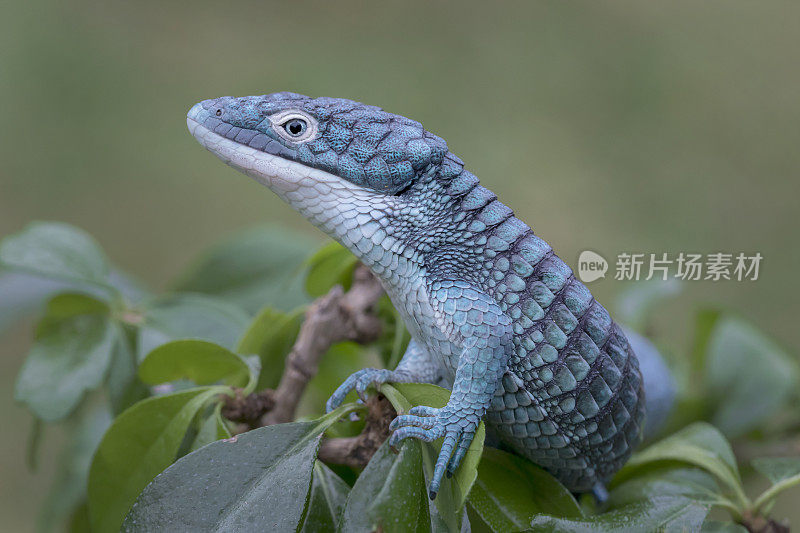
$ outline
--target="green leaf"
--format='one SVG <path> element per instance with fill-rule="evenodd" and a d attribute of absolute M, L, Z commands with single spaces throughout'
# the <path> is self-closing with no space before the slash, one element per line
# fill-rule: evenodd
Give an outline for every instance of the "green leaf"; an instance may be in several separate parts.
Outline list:
<path fill-rule="evenodd" d="M 743 492 L 739 471 L 730 445 L 723 435 L 714 427 L 706 423 L 697 422 L 635 454 L 615 477 L 614 483 L 618 483 L 650 467 L 657 466 L 661 463 L 678 461 L 699 467 L 711 473 L 729 490 L 734 494 L 743 508 L 748 506 L 748 501 Z"/>
<path fill-rule="evenodd" d="M 188 451 L 194 451 L 206 445 L 219 440 L 230 438 L 231 434 L 222 418 L 221 413 L 222 403 L 214 405 L 210 415 L 205 417 L 200 417 L 198 421 L 198 427 Z"/>
<path fill-rule="evenodd" d="M 106 285 L 109 272 L 109 266 L 103 251 L 90 235 L 79 229 L 64 223 L 50 222 L 34 222 L 19 232 L 0 241 L 0 267 L 25 272 L 59 280 L 75 281 Z"/>
<path fill-rule="evenodd" d="M 480 422 L 476 434 L 461 464 L 453 477 L 444 479 L 435 503 L 444 518 L 454 516 L 460 521 L 460 514 L 469 493 L 478 475 L 478 465 L 480 461 L 485 437 L 485 424 Z M 431 384 L 398 383 L 381 386 L 381 391 L 390 401 L 398 412 L 407 412 L 411 406 L 423 405 L 440 408 L 447 404 L 450 396 L 449 390 Z M 436 459 L 441 449 L 441 439 L 431 443 L 423 443 L 423 454 L 426 477 L 431 478 Z"/>
<path fill-rule="evenodd" d="M 88 487 L 90 517 L 93 530 L 102 532 L 118 530 L 126 513 L 142 489 L 159 473 L 174 461 L 188 428 L 198 411 L 208 402 L 228 389 L 224 387 L 203 387 L 146 399 L 136 404 L 117 417 L 103 438 L 91 465 Z"/>
<path fill-rule="evenodd" d="M 468 497 L 469 504 L 495 532 L 526 529 L 536 514 L 548 514 L 562 517 L 575 518 L 582 518 L 582 512 L 572 494 L 552 476 L 526 459 L 492 448 L 485 448 L 478 468 L 478 477 Z"/>
<path fill-rule="evenodd" d="M 110 413 L 106 409 L 95 408 L 82 411 L 70 429 L 68 441 L 58 458 L 55 480 L 43 504 L 38 523 L 38 531 L 57 531 L 59 525 L 67 519 L 86 498 L 88 473 L 93 455 L 104 433 L 111 423 Z"/>
<path fill-rule="evenodd" d="M 264 427 L 225 440 L 212 443 L 182 458 L 156 478 L 138 497 L 123 524 L 122 531 L 295 531 L 304 516 L 309 497 L 313 469 L 321 435 L 320 424 L 316 422 L 298 422 Z"/>
<path fill-rule="evenodd" d="M 138 374 L 144 383 L 154 385 L 183 379 L 187 379 L 198 385 L 207 385 L 220 382 L 235 387 L 244 387 L 252 380 L 250 368 L 242 357 L 212 342 L 197 340 L 178 340 L 160 346 L 148 354 L 140 364 Z"/>
<path fill-rule="evenodd" d="M 642 378 L 645 384 L 645 414 L 644 439 L 648 440 L 655 436 L 662 430 L 665 423 L 674 409 L 676 390 L 675 378 L 656 347 L 645 337 L 623 326 L 622 329 L 629 341 L 630 345 L 637 357 Z"/>
<path fill-rule="evenodd" d="M 711 520 L 707 520 L 702 524 L 701 533 L 748 533 L 748 530 L 742 525 L 732 522 L 724 522 Z"/>
<path fill-rule="evenodd" d="M 334 285 L 341 285 L 346 291 L 350 287 L 352 280 L 352 273 L 358 261 L 353 254 L 337 242 L 332 241 L 321 248 L 308 259 L 308 271 L 305 281 L 305 290 L 312 297 L 316 298 L 327 294 Z"/>
<path fill-rule="evenodd" d="M 137 354 L 139 362 L 153 349 L 172 340 L 185 339 L 200 339 L 214 342 L 228 349 L 233 349 L 238 339 L 246 329 L 249 318 L 242 310 L 235 306 L 213 298 L 201 295 L 182 294 L 161 298 L 151 303 L 144 316 L 144 323 L 140 329 Z"/>
<path fill-rule="evenodd" d="M 285 359 L 292 347 L 298 335 L 304 316 L 305 308 L 299 308 L 289 313 L 284 313 L 268 307 L 260 311 L 245 332 L 237 346 L 237 352 L 244 354 L 254 354 L 259 356 L 262 370 L 256 389 L 276 388 L 283 373 Z"/>
<path fill-rule="evenodd" d="M 790 488 L 800 485 L 800 457 L 781 457 L 779 458 L 758 458 L 753 460 L 752 464 L 754 468 L 769 479 L 773 485 L 758 497 L 754 503 L 754 508 L 757 510 L 762 508 L 777 497 L 778 494 Z"/>
<path fill-rule="evenodd" d="M 176 283 L 174 289 L 183 292 L 194 292 L 208 294 L 232 303 L 251 313 L 255 313 L 267 303 L 282 310 L 289 310 L 306 303 L 307 299 L 302 290 L 302 271 L 304 260 L 317 245 L 317 241 L 308 238 L 305 234 L 291 231 L 279 226 L 259 226 L 239 232 L 209 249 Z"/>
<path fill-rule="evenodd" d="M 312 487 L 308 507 L 302 528 L 302 532 L 311 533 L 321 531 L 334 531 L 342 515 L 350 488 L 344 481 L 322 462 L 316 461 L 314 466 Z"/>
<path fill-rule="evenodd" d="M 618 321 L 627 325 L 637 331 L 643 332 L 650 321 L 654 309 L 663 301 L 678 294 L 682 287 L 680 282 L 674 278 L 664 280 L 655 278 L 647 281 L 637 281 L 626 285 L 618 295 L 615 302 L 615 316 Z"/>
<path fill-rule="evenodd" d="M 689 468 L 678 466 L 673 463 L 666 463 L 661 466 L 652 468 L 642 475 L 631 478 L 615 487 L 611 492 L 607 505 L 611 508 L 618 508 L 633 503 L 662 496 L 669 496 L 684 497 L 709 506 L 722 503 L 722 497 L 719 493 L 719 488 L 714 478 L 704 470 L 696 468 Z"/>
<path fill-rule="evenodd" d="M 102 383 L 110 364 L 114 348 L 121 334 L 120 328 L 109 319 L 107 305 L 88 296 L 73 294 L 64 294 L 54 298 L 49 302 L 46 314 L 37 327 L 35 342 L 17 378 L 15 389 L 15 399 L 26 404 L 36 416 L 47 421 L 59 420 L 70 414 L 80 402 L 86 392 L 95 389 Z"/>
<path fill-rule="evenodd" d="M 347 377 L 363 368 L 375 366 L 379 364 L 374 352 L 368 348 L 355 342 L 347 341 L 333 344 L 321 359 L 317 373 L 308 383 L 301 406 L 305 410 L 309 410 L 314 413 L 324 412 L 325 403 L 336 388 L 347 379 Z"/>
<path fill-rule="evenodd" d="M 738 436 L 758 427 L 782 406 L 800 386 L 800 371 L 796 360 L 776 343 L 747 321 L 735 315 L 723 314 L 714 322 L 705 357 L 706 385 L 715 407 L 711 422 L 727 435 Z"/>
<path fill-rule="evenodd" d="M 44 300 L 55 293 L 74 288 L 74 284 L 27 274 L 15 272 L 0 271 L 0 334 L 7 329 L 18 320 L 36 311 Z"/>
<path fill-rule="evenodd" d="M 113 353 L 107 380 L 107 386 L 113 414 L 117 415 L 135 403 L 149 395 L 149 390 L 137 377 L 135 354 L 129 337 L 126 332 L 118 337 Z"/>
<path fill-rule="evenodd" d="M 531 531 L 554 533 L 629 533 L 659 531 L 698 531 L 708 513 L 708 506 L 683 497 L 669 496 L 658 496 L 653 498 L 630 504 L 606 513 L 582 519 L 572 519 L 541 515 L 534 518 L 531 524 Z"/>
<path fill-rule="evenodd" d="M 768 458 L 756 458 L 751 461 L 752 466 L 760 473 L 766 477 L 774 484 L 779 483 L 787 479 L 800 475 L 800 457 L 770 457 Z"/>
<path fill-rule="evenodd" d="M 343 531 L 425 531 L 430 529 L 430 517 L 422 467 L 422 458 L 420 442 L 415 440 L 409 440 L 402 445 L 398 454 L 392 454 L 387 441 L 377 450 L 350 492 L 339 529 Z"/>

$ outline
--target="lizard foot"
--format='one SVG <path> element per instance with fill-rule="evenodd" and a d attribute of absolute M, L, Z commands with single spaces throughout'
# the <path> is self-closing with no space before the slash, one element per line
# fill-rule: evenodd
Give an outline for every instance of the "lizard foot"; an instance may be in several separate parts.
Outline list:
<path fill-rule="evenodd" d="M 385 369 L 365 368 L 350 375 L 334 392 L 328 400 L 326 404 L 326 411 L 330 412 L 342 404 L 345 398 L 350 391 L 354 389 L 362 401 L 366 401 L 367 397 L 366 391 L 368 387 L 372 386 L 376 387 L 382 384 L 392 380 L 393 372 Z"/>
<path fill-rule="evenodd" d="M 412 437 L 428 442 L 444 437 L 440 453 L 437 459 L 429 489 L 429 497 L 434 500 L 440 488 L 442 478 L 445 473 L 451 477 L 462 461 L 474 437 L 480 418 L 477 414 L 470 411 L 453 407 L 449 404 L 440 409 L 424 406 L 419 406 L 411 408 L 408 415 L 399 415 L 392 422 L 389 429 L 393 431 L 388 444 L 395 450 L 400 442 L 407 438 Z"/>

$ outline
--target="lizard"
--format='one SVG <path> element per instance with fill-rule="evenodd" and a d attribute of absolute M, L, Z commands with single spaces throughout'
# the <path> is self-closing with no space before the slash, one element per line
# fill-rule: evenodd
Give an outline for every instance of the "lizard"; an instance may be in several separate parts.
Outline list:
<path fill-rule="evenodd" d="M 546 241 L 539 237 L 469 171 L 461 159 L 449 151 L 446 142 L 414 120 L 351 100 L 281 92 L 258 96 L 213 98 L 193 105 L 187 115 L 187 127 L 198 142 L 224 162 L 266 186 L 318 228 L 350 250 L 379 279 L 413 337 L 396 370 L 367 368 L 352 374 L 327 401 L 328 412 L 338 406 L 353 388 L 363 398 L 368 387 L 390 382 L 442 382 L 452 391 L 445 407 L 415 406 L 391 421 L 389 444 L 395 449 L 404 439 L 443 440 L 428 489 L 434 500 L 444 475 L 451 476 L 460 465 L 482 418 L 506 446 L 547 470 L 571 491 L 604 494 L 604 484 L 624 464 L 641 440 L 645 414 L 643 381 L 636 356 L 622 330 Z"/>

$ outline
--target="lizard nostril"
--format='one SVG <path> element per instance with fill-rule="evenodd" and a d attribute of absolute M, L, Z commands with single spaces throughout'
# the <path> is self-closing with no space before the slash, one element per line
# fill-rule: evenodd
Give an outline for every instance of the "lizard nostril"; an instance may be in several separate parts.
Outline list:
<path fill-rule="evenodd" d="M 222 114 L 222 109 L 220 108 L 218 108 L 215 113 L 217 117 L 220 117 Z"/>

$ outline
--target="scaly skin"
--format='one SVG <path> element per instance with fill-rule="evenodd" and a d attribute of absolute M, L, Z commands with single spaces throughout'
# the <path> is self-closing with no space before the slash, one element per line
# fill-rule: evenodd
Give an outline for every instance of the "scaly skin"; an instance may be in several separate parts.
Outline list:
<path fill-rule="evenodd" d="M 406 118 L 349 100 L 280 93 L 244 98 L 223 97 L 198 103 L 188 113 L 187 126 L 200 143 L 227 163 L 269 187 L 315 225 L 353 252 L 379 278 L 414 338 L 397 370 L 364 369 L 350 377 L 330 398 L 327 409 L 335 408 L 353 388 L 363 395 L 368 386 L 386 382 L 443 382 L 453 389 L 447 405 L 440 409 L 420 405 L 392 421 L 390 445 L 412 436 L 427 441 L 444 438 L 429 489 L 434 498 L 444 473 L 457 469 L 482 417 L 507 446 L 548 470 L 573 492 L 596 489 L 623 465 L 640 439 L 644 415 L 644 396 L 638 362 L 624 334 L 560 258 L 466 169 L 460 159 L 448 151 L 445 141 Z"/>

